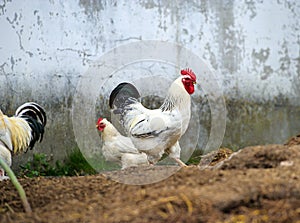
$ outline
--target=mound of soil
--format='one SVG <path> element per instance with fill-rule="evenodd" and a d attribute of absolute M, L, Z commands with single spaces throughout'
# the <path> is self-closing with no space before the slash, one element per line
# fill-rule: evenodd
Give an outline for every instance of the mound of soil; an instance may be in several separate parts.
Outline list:
<path fill-rule="evenodd" d="M 159 182 L 146 185 L 127 185 L 111 180 L 115 177 L 125 177 L 139 176 L 140 183 L 150 174 L 157 171 L 163 173 L 163 168 L 169 168 L 172 172 L 176 167 L 169 167 L 159 166 L 135 168 L 90 176 L 70 177 L 47 177 L 20 179 L 33 209 L 32 213 L 25 213 L 18 195 L 10 180 L 0 182 L 0 222 L 7 222 L 140 222 L 274 222 L 300 222 L 300 145 L 291 146 L 285 145 L 269 145 L 264 146 L 247 147 L 229 156 L 220 156 L 222 160 L 209 168 L 203 169 L 193 166 L 182 168 L 169 177 Z"/>
<path fill-rule="evenodd" d="M 291 137 L 284 145 L 291 146 L 296 145 L 300 145 L 300 133 L 299 135 Z"/>

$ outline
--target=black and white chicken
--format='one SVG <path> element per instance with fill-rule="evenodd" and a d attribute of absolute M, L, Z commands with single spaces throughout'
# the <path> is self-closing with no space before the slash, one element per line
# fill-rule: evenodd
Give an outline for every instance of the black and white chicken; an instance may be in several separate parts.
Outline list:
<path fill-rule="evenodd" d="M 186 166 L 180 159 L 180 155 L 181 149 L 179 143 L 180 138 L 186 131 L 188 127 L 191 115 L 191 97 L 190 95 L 194 93 L 194 86 L 196 82 L 196 76 L 191 69 L 181 70 L 181 76 L 176 79 L 171 85 L 164 101 L 160 108 L 152 110 L 145 107 L 137 100 L 141 97 L 137 89 L 131 83 L 121 83 L 110 93 L 109 104 L 111 109 L 114 114 L 120 115 L 120 121 L 128 135 L 131 139 L 134 145 L 139 151 L 147 154 L 149 162 L 153 164 L 157 163 L 161 158 L 164 153 L 168 154 L 170 158 L 174 159 L 180 166 Z"/>

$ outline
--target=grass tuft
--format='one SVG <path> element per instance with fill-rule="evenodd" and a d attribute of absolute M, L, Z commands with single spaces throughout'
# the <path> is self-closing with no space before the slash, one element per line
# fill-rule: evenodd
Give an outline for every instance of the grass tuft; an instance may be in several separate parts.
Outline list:
<path fill-rule="evenodd" d="M 48 176 L 75 176 L 84 175 L 95 174 L 96 172 L 90 165 L 83 156 L 79 149 L 75 148 L 68 154 L 66 159 L 62 162 L 57 160 L 54 166 L 51 162 L 51 158 L 46 155 L 47 154 L 39 153 L 33 154 L 33 159 L 25 164 L 26 165 L 21 165 L 21 171 L 20 175 L 29 177 Z"/>

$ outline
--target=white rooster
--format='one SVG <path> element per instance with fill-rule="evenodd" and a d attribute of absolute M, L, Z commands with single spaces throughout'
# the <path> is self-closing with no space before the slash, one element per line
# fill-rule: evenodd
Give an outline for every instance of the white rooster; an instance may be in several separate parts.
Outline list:
<path fill-rule="evenodd" d="M 111 93 L 109 103 L 111 109 L 114 114 L 119 114 L 121 123 L 124 127 L 132 141 L 134 145 L 138 150 L 147 154 L 149 162 L 153 164 L 157 163 L 165 152 L 181 166 L 186 166 L 180 159 L 180 153 L 181 149 L 178 141 L 186 131 L 188 127 L 191 114 L 191 99 L 190 95 L 194 93 L 194 85 L 196 82 L 196 76 L 192 70 L 187 69 L 185 70 L 181 70 L 181 76 L 174 81 L 171 85 L 164 101 L 160 108 L 152 110 L 144 107 L 138 100 L 141 97 L 138 91 L 131 83 L 120 83 Z"/>
<path fill-rule="evenodd" d="M 124 169 L 133 166 L 149 165 L 148 159 L 146 154 L 138 151 L 134 146 L 130 138 L 121 135 L 118 131 L 107 119 L 99 118 L 96 125 L 97 129 L 102 132 L 102 137 L 103 141 L 102 152 L 104 156 L 107 161 L 115 162 L 121 164 L 123 170 Z"/>
<path fill-rule="evenodd" d="M 44 110 L 41 106 L 36 103 L 32 102 L 28 102 L 20 106 L 16 111 L 14 117 L 9 117 L 3 114 L 0 109 L 0 155 L 3 160 L 11 167 L 12 161 L 12 155 L 23 151 L 27 151 L 28 149 L 32 149 L 37 141 L 41 142 L 43 138 L 44 130 L 47 121 L 46 114 Z M 0 166 L 0 179 L 6 179 L 4 170 Z"/>

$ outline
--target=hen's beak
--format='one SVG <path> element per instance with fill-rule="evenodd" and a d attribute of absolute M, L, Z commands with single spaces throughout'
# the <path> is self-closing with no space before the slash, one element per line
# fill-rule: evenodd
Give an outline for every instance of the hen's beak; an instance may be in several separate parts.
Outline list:
<path fill-rule="evenodd" d="M 96 124 L 96 128 L 100 127 L 98 126 L 100 125 Z"/>
<path fill-rule="evenodd" d="M 197 82 L 195 81 L 193 82 L 194 86 Z"/>

